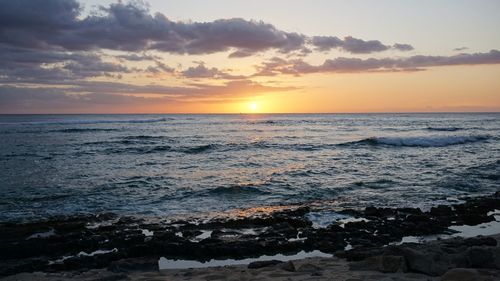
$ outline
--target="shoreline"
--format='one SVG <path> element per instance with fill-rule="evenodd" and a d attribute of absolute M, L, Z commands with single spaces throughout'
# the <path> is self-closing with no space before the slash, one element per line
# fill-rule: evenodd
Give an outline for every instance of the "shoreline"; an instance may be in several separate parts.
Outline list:
<path fill-rule="evenodd" d="M 188 221 L 154 222 L 132 217 L 121 217 L 111 214 L 55 218 L 51 220 L 21 224 L 5 223 L 0 224 L 2 231 L 0 238 L 0 277 L 12 276 L 11 280 L 20 274 L 48 274 L 57 279 L 66 274 L 96 270 L 102 273 L 117 268 L 125 268 L 124 272 L 157 271 L 161 259 L 205 262 L 211 260 L 238 260 L 280 255 L 288 256 L 303 252 L 319 251 L 333 257 L 308 257 L 314 260 L 334 260 L 338 263 L 350 264 L 386 254 L 386 249 L 411 248 L 412 243 L 394 244 L 411 241 L 412 237 L 436 236 L 436 241 L 425 241 L 424 245 L 441 242 L 457 233 L 453 228 L 460 225 L 477 226 L 478 234 L 487 233 L 481 227 L 488 224 L 499 227 L 500 191 L 490 196 L 472 197 L 459 204 L 436 206 L 425 212 L 417 208 L 384 208 L 368 207 L 363 210 L 346 209 L 338 212 L 340 219 L 332 222 L 327 227 L 317 227 L 308 218 L 312 210 L 306 206 L 277 211 L 262 215 L 228 219 L 214 219 L 196 224 Z M 493 247 L 495 252 L 491 258 L 494 264 L 496 255 L 500 258 L 497 243 L 479 238 L 451 238 L 469 242 L 457 243 L 455 248 L 465 247 L 465 243 Z M 426 272 L 407 266 L 409 272 L 436 276 L 444 274 L 443 270 Z M 405 264 L 410 264 L 402 250 L 395 256 L 404 257 Z M 192 269 L 168 269 L 176 271 Z M 239 269 L 242 265 L 232 265 Z"/>

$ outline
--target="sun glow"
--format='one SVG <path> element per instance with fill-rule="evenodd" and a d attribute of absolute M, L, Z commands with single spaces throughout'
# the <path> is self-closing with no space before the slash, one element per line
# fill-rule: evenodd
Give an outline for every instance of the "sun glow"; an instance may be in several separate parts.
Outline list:
<path fill-rule="evenodd" d="M 248 104 L 248 108 L 250 112 L 256 112 L 258 110 L 258 106 L 257 103 L 253 102 L 252 102 Z"/>

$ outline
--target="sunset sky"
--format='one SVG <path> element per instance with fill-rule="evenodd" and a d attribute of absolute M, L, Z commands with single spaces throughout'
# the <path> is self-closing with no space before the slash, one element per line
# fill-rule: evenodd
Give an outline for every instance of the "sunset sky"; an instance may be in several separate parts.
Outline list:
<path fill-rule="evenodd" d="M 300 1 L 286 0 L 233 0 L 133 1 L 15 0 L 0 0 L 0 113 L 208 113 L 397 112 L 500 111 L 500 0 L 430 0 L 408 1 L 388 0 L 368 1 L 346 0 L 342 1 L 324 0 Z"/>

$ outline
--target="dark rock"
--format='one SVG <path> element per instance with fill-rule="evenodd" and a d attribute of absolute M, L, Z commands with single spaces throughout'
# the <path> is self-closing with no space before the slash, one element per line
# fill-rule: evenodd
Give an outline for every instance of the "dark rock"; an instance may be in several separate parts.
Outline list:
<path fill-rule="evenodd" d="M 82 270 L 92 268 L 109 268 L 116 271 L 141 270 L 149 266 L 127 260 L 136 258 L 156 260 L 160 256 L 172 258 L 206 260 L 232 258 L 245 258 L 282 253 L 294 254 L 302 250 L 308 251 L 320 249 L 351 261 L 358 261 L 377 256 L 382 256 L 376 262 L 380 271 L 392 271 L 399 266 L 403 267 L 400 257 L 404 257 L 408 270 L 437 276 L 447 271 L 449 267 L 477 267 L 500 268 L 500 254 L 496 239 L 489 237 L 480 237 L 464 239 L 453 239 L 420 245 L 412 244 L 383 247 L 391 242 L 398 241 L 403 237 L 446 233 L 450 224 L 476 224 L 493 220 L 494 216 L 487 216 L 488 212 L 500 208 L 500 192 L 492 196 L 465 198 L 466 202 L 451 207 L 443 205 L 432 208 L 428 213 L 416 208 L 401 208 L 395 209 L 368 207 L 362 211 L 347 209 L 339 212 L 355 217 L 368 217 L 369 221 L 352 222 L 344 225 L 332 224 L 328 228 L 314 229 L 311 222 L 304 217 L 311 210 L 307 207 L 293 208 L 263 215 L 229 219 L 218 218 L 199 224 L 180 220 L 172 222 L 160 221 L 151 222 L 131 217 L 123 217 L 107 214 L 92 216 L 55 217 L 44 221 L 28 223 L 0 223 L 0 275 L 37 271 Z M 98 250 L 117 248 L 117 252 L 91 256 L 75 256 L 82 251 L 88 253 Z M 211 237 L 200 241 L 191 241 L 204 230 L 213 230 Z M 43 233 L 54 229 L 54 236 L 25 239 L 35 233 Z M 258 234 L 242 235 L 241 229 L 259 228 Z M 62 263 L 48 265 L 50 261 L 55 261 L 64 256 L 74 256 Z M 146 239 L 140 229 L 154 230 L 154 235 Z M 354 248 L 348 251 L 341 251 L 348 241 Z M 291 269 L 291 264 L 283 263 L 283 267 Z M 183 237 L 176 236 L 177 231 L 183 233 Z M 289 238 L 305 238 L 298 241 Z"/>
<path fill-rule="evenodd" d="M 469 267 L 478 268 L 493 268 L 495 267 L 494 262 L 494 256 L 493 249 L 488 247 L 483 247 L 473 246 L 472 248 L 468 249 L 465 255 L 467 259 Z"/>
<path fill-rule="evenodd" d="M 384 249 L 378 248 L 355 248 L 351 250 L 336 252 L 336 256 L 347 259 L 347 261 L 359 261 L 367 258 L 373 256 L 375 256 L 383 254 Z"/>
<path fill-rule="evenodd" d="M 422 222 L 426 223 L 430 221 L 431 219 L 431 217 L 427 214 L 412 214 L 407 216 L 406 220 L 410 222 L 418 223 Z"/>
<path fill-rule="evenodd" d="M 371 270 L 378 271 L 386 273 L 394 273 L 399 271 L 403 272 L 407 272 L 406 260 L 402 256 L 382 255 L 378 256 L 370 257 L 362 261 L 357 262 L 350 264 L 350 268 L 354 270 Z"/>
<path fill-rule="evenodd" d="M 384 208 L 370 207 L 366 207 L 364 213 L 365 216 L 380 217 L 378 218 L 390 216 L 394 214 L 394 210 L 389 208 Z"/>
<path fill-rule="evenodd" d="M 442 281 L 477 281 L 486 280 L 482 278 L 481 277 L 479 273 L 476 269 L 466 268 L 456 268 L 448 270 L 440 279 Z"/>
<path fill-rule="evenodd" d="M 183 236 L 183 237 L 188 238 L 193 238 L 202 234 L 203 232 L 199 230 L 186 230 L 182 232 Z"/>
<path fill-rule="evenodd" d="M 298 272 L 315 273 L 316 273 L 322 270 L 323 269 L 313 264 L 309 263 L 305 263 L 305 264 L 300 265 L 297 270 Z"/>
<path fill-rule="evenodd" d="M 227 276 L 226 275 L 214 274 L 212 275 L 210 275 L 204 276 L 204 279 L 208 281 L 215 280 L 226 280 Z"/>
<path fill-rule="evenodd" d="M 287 261 L 289 262 L 286 262 L 280 265 L 279 268 L 283 270 L 291 272 L 295 272 L 296 270 L 296 269 L 293 262 L 291 261 Z"/>
<path fill-rule="evenodd" d="M 408 270 L 415 272 L 423 273 L 428 275 L 435 276 L 439 276 L 443 274 L 451 267 L 448 259 L 444 256 L 438 251 L 425 251 L 409 248 L 403 248 L 403 254 L 407 262 Z"/>
<path fill-rule="evenodd" d="M 434 216 L 451 216 L 453 213 L 452 208 L 449 206 L 444 205 L 440 205 L 436 207 L 432 207 L 430 211 L 430 214 Z"/>
<path fill-rule="evenodd" d="M 249 269 L 257 269 L 261 268 L 274 266 L 279 264 L 283 263 L 282 261 L 274 260 L 270 260 L 266 261 L 259 261 L 251 262 L 248 266 Z"/>
<path fill-rule="evenodd" d="M 125 259 L 114 261 L 108 266 L 108 270 L 114 272 L 120 272 L 141 271 L 159 271 L 158 261 L 157 259 L 137 258 L 132 258 L 130 259 Z"/>
<path fill-rule="evenodd" d="M 117 273 L 119 274 L 105 274 L 104 276 L 100 276 L 95 280 L 102 281 L 115 281 L 124 280 L 128 280 L 128 276 L 127 275 L 122 273 Z"/>
<path fill-rule="evenodd" d="M 495 258 L 493 262 L 494 262 L 494 268 L 498 269 L 499 271 L 500 269 L 500 247 L 496 247 L 494 250 L 495 256 Z"/>
<path fill-rule="evenodd" d="M 419 215 L 423 213 L 421 209 L 419 208 L 400 208 L 396 210 L 398 211 L 397 212 L 401 214 L 410 214 Z"/>
<path fill-rule="evenodd" d="M 464 241 L 465 245 L 470 246 L 497 246 L 497 241 L 495 238 L 491 237 L 477 236 L 479 237 L 474 237 L 465 239 Z"/>

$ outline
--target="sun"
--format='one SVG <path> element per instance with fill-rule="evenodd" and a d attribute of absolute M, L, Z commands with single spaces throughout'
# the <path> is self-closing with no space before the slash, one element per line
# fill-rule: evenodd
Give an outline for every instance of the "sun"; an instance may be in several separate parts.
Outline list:
<path fill-rule="evenodd" d="M 253 112 L 257 111 L 258 107 L 257 103 L 253 102 L 252 102 L 248 104 L 248 107 L 251 112 Z"/>

